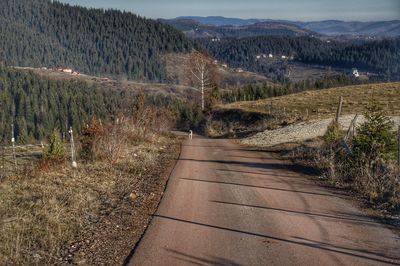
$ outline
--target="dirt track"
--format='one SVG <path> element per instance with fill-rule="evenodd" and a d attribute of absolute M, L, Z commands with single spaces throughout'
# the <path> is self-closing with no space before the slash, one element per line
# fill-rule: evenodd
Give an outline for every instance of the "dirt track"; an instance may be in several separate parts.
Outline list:
<path fill-rule="evenodd" d="M 224 140 L 197 139 L 184 142 L 181 157 L 172 174 L 163 200 L 144 237 L 135 251 L 129 265 L 371 265 L 400 264 L 400 238 L 391 231 L 370 218 L 352 205 L 345 195 L 322 188 L 303 176 L 299 169 L 294 168 L 286 162 L 275 159 L 268 153 L 253 151 Z"/>

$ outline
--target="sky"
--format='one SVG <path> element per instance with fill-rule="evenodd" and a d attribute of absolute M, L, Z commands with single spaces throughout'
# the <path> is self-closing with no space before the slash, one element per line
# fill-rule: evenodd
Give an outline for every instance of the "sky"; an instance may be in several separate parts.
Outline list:
<path fill-rule="evenodd" d="M 112 8 L 130 11 L 139 15 L 151 18 L 174 18 L 180 16 L 218 16 L 242 18 L 282 19 L 304 21 L 311 21 L 333 19 L 348 21 L 365 21 L 396 20 L 400 20 L 400 0 L 59 0 L 62 2 L 89 7 Z"/>

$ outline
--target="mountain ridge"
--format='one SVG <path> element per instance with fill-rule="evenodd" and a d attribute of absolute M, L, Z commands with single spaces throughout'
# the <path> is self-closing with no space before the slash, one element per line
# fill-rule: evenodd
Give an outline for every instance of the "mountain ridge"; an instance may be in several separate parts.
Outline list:
<path fill-rule="evenodd" d="M 326 35 L 368 35 L 388 37 L 400 36 L 400 20 L 378 21 L 368 21 L 364 22 L 360 21 L 345 21 L 330 19 L 332 20 L 310 21 L 297 21 L 285 20 L 263 19 L 251 18 L 253 19 L 230 18 L 219 16 L 202 17 L 198 16 L 181 16 L 174 19 L 190 19 L 204 25 L 210 25 L 219 27 L 222 26 L 247 26 L 262 22 L 274 22 L 295 25 L 303 29 Z"/>

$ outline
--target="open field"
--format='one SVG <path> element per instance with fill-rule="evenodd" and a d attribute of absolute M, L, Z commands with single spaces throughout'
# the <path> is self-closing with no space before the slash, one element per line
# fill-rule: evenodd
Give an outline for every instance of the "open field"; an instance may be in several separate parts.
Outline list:
<path fill-rule="evenodd" d="M 249 102 L 239 102 L 222 106 L 221 107 L 228 109 L 238 109 L 249 112 L 257 112 L 265 114 L 269 114 L 278 112 L 289 117 L 295 117 L 305 119 L 315 119 L 328 118 L 334 116 L 336 112 L 340 95 L 343 96 L 344 100 L 342 114 L 362 114 L 368 102 L 374 99 L 382 105 L 389 115 L 400 115 L 400 81 L 393 83 L 385 83 L 362 85 L 328 89 L 315 91 L 308 91 L 290 95 L 262 100 Z"/>
<path fill-rule="evenodd" d="M 345 71 L 339 71 L 334 69 L 330 69 L 326 67 L 308 65 L 296 63 L 292 63 L 288 66 L 289 68 L 290 73 L 289 77 L 291 81 L 296 82 L 309 79 L 313 80 L 314 79 L 320 79 L 326 76 L 338 75 L 343 73 Z"/>

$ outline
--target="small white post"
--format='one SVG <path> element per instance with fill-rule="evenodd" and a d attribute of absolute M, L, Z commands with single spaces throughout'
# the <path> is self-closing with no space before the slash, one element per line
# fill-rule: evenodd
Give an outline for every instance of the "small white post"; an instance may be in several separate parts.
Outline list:
<path fill-rule="evenodd" d="M 189 139 L 192 140 L 193 138 L 193 132 L 191 129 L 189 132 Z"/>
<path fill-rule="evenodd" d="M 11 124 L 12 130 L 12 136 L 11 140 L 12 144 L 13 158 L 16 170 L 17 170 L 17 161 L 16 157 L 15 144 L 14 126 L 14 123 Z"/>
<path fill-rule="evenodd" d="M 5 176 L 5 149 L 4 144 L 5 143 L 1 142 L 1 149 L 2 147 L 1 153 L 1 157 L 0 174 L 0 183 L 2 180 Z"/>
<path fill-rule="evenodd" d="M 75 148 L 74 143 L 73 130 L 71 126 L 69 131 L 70 137 L 71 152 L 71 156 L 72 168 L 77 168 L 77 164 L 75 156 Z"/>

